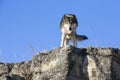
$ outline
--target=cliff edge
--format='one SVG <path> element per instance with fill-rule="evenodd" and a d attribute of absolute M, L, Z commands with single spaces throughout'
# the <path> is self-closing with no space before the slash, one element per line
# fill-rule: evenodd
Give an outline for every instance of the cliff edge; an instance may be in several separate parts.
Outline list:
<path fill-rule="evenodd" d="M 50 51 L 46 53 L 40 53 L 32 58 L 32 60 L 19 63 L 0 63 L 0 80 L 120 80 L 120 51 L 119 49 L 109 48 L 94 48 L 90 47 L 86 48 L 77 48 L 70 46 L 63 48 L 58 48 L 54 50 Z"/>

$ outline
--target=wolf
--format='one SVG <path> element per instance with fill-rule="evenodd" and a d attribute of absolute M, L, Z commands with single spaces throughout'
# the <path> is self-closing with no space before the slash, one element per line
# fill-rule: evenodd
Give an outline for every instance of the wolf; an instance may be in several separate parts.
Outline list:
<path fill-rule="evenodd" d="M 70 40 L 73 42 L 73 46 L 76 47 L 77 47 L 77 41 L 85 40 L 88 39 L 87 36 L 83 35 L 79 35 L 76 33 L 76 29 L 78 26 L 78 22 L 76 17 L 75 14 L 65 14 L 62 18 L 60 24 L 60 30 L 62 34 L 61 43 L 60 47 L 64 47 L 68 45 Z"/>

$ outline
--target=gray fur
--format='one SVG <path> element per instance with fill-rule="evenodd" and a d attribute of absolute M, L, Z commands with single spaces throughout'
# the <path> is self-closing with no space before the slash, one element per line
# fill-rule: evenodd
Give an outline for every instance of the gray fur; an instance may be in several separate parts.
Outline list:
<path fill-rule="evenodd" d="M 70 40 L 73 42 L 73 46 L 77 47 L 77 41 L 83 40 L 87 39 L 87 37 L 83 35 L 77 35 L 76 33 L 76 29 L 78 25 L 77 19 L 75 15 L 73 14 L 65 14 L 62 18 L 61 22 L 60 23 L 60 29 L 62 33 L 61 46 L 62 47 L 67 46 L 68 45 Z"/>

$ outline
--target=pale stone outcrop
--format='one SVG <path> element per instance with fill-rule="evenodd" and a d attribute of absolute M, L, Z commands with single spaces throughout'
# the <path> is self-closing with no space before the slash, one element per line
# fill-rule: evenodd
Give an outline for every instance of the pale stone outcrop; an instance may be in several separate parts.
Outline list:
<path fill-rule="evenodd" d="M 90 47 L 86 48 L 76 48 L 71 46 L 67 46 L 69 47 L 59 48 L 55 49 L 45 53 L 40 53 L 32 58 L 32 60 L 19 63 L 0 63 L 0 80 L 120 80 L 120 51 L 119 49 L 109 48 L 94 48 Z"/>

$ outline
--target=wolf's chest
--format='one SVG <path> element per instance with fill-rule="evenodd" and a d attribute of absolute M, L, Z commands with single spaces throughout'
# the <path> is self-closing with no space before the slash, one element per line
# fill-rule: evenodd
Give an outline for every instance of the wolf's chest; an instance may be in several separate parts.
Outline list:
<path fill-rule="evenodd" d="M 71 39 L 75 37 L 74 35 L 70 34 L 71 35 L 66 35 L 66 38 L 70 40 Z"/>

